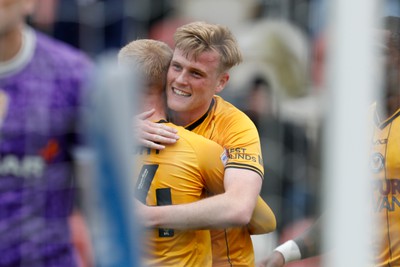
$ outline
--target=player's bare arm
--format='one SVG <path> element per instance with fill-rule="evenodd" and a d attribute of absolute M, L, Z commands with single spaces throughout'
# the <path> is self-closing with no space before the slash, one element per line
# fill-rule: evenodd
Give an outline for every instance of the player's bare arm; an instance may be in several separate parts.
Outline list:
<path fill-rule="evenodd" d="M 166 145 L 175 143 L 180 137 L 176 134 L 177 130 L 171 127 L 165 125 L 161 123 L 157 123 L 147 120 L 156 110 L 152 109 L 135 116 L 134 123 L 133 131 L 135 136 L 140 144 L 149 148 L 154 149 L 160 150 L 164 149 Z"/>
<path fill-rule="evenodd" d="M 240 226 L 245 225 L 249 223 L 256 205 L 262 181 L 261 177 L 255 172 L 248 170 L 229 168 L 225 170 L 224 184 L 225 192 L 193 203 L 177 205 L 148 207 L 143 205 L 137 210 L 145 227 L 157 227 L 180 229 L 210 229 Z"/>
<path fill-rule="evenodd" d="M 322 244 L 322 238 L 321 240 L 322 232 L 322 226 L 325 215 L 325 212 L 321 217 L 316 220 L 305 232 L 298 237 L 294 239 L 294 240 L 299 247 L 301 254 L 301 258 L 303 259 L 315 256 L 324 252 L 320 249 L 324 247 Z"/>
<path fill-rule="evenodd" d="M 322 233 L 322 226 L 323 220 L 325 215 L 324 214 L 319 218 L 304 232 L 299 236 L 293 240 L 290 240 L 284 243 L 277 248 L 265 258 L 258 262 L 256 266 L 259 267 L 281 267 L 288 263 L 296 260 L 309 258 L 321 254 L 322 243 L 321 235 Z"/>

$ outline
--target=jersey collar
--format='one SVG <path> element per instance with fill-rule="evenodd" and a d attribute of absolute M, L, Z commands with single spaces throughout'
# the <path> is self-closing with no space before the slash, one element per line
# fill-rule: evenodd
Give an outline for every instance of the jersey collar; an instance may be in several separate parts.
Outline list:
<path fill-rule="evenodd" d="M 185 127 L 186 129 L 191 131 L 201 124 L 207 117 L 213 106 L 214 106 L 215 102 L 214 98 L 213 98 L 209 107 L 209 108 L 205 114 L 199 119 L 186 127 Z"/>
<path fill-rule="evenodd" d="M 26 26 L 23 31 L 22 45 L 20 50 L 16 56 L 10 60 L 6 62 L 0 64 L 0 77 L 3 77 L 11 75 L 26 66 L 30 61 L 33 55 L 35 49 L 36 43 L 36 36 L 32 28 Z"/>

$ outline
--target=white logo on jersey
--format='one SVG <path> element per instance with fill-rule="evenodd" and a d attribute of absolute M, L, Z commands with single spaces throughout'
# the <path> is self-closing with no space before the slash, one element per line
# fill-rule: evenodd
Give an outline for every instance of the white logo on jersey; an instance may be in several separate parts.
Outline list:
<path fill-rule="evenodd" d="M 45 162 L 41 157 L 37 156 L 26 156 L 20 159 L 14 155 L 6 155 L 0 159 L 0 175 L 11 175 L 19 177 L 41 177 L 43 174 L 45 166 Z"/>
<path fill-rule="evenodd" d="M 379 153 L 375 153 L 371 156 L 370 161 L 370 165 L 371 169 L 374 173 L 378 173 L 379 172 L 384 168 L 384 157 Z"/>
<path fill-rule="evenodd" d="M 228 152 L 225 148 L 223 152 L 220 156 L 220 158 L 224 166 L 226 165 L 229 157 L 228 156 Z"/>

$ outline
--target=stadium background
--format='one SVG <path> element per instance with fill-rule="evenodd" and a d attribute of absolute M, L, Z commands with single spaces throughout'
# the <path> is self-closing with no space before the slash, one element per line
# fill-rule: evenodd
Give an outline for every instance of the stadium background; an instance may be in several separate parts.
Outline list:
<path fill-rule="evenodd" d="M 196 20 L 203 20 L 226 25 L 231 28 L 240 43 L 245 59 L 243 64 L 233 69 L 228 87 L 223 91 L 222 96 L 236 105 L 250 116 L 259 128 L 265 162 L 265 181 L 261 194 L 274 211 L 277 217 L 278 228 L 276 232 L 263 236 L 258 236 L 254 238 L 256 257 L 265 254 L 277 245 L 305 229 L 320 214 L 322 199 L 321 190 L 323 145 L 322 140 L 326 86 L 324 82 L 324 60 L 325 40 L 324 31 L 327 13 L 327 1 L 315 0 L 165 0 L 40 0 L 36 13 L 30 20 L 30 24 L 42 31 L 81 49 L 95 59 L 107 52 L 117 50 L 132 40 L 140 38 L 152 38 L 162 40 L 173 46 L 172 36 L 175 29 L 184 23 Z M 400 14 L 400 5 L 398 1 L 387 1 L 384 7 L 386 13 Z M 293 264 L 288 266 L 320 266 L 318 258 L 306 262 Z"/>

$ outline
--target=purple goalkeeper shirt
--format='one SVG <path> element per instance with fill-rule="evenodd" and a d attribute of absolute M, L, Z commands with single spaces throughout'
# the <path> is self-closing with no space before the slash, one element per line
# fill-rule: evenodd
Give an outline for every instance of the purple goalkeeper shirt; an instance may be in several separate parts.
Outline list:
<path fill-rule="evenodd" d="M 13 61 L 0 65 L 0 266 L 50 266 L 71 267 L 76 266 L 74 252 L 70 242 L 70 232 L 67 219 L 73 208 L 74 189 L 72 163 L 72 149 L 80 143 L 77 127 L 82 97 L 83 83 L 89 72 L 91 64 L 88 58 L 74 49 L 28 28 L 24 32 L 24 42 L 22 50 Z"/>

